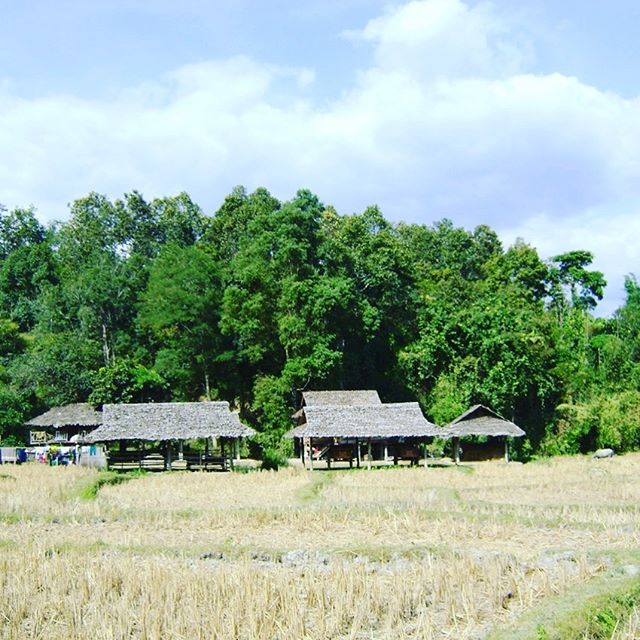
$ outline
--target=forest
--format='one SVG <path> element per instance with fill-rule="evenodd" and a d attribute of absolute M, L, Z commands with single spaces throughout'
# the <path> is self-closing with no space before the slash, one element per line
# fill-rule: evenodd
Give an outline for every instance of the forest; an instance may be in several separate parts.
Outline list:
<path fill-rule="evenodd" d="M 482 224 L 470 232 L 445 219 L 429 225 L 391 223 L 376 206 L 354 215 L 342 215 L 305 189 L 283 203 L 261 188 L 251 193 L 237 186 L 213 215 L 207 215 L 186 193 L 147 201 L 136 190 L 113 201 L 94 192 L 72 203 L 67 221 L 43 225 L 32 208 L 0 209 L 0 437 L 5 445 L 24 440 L 23 422 L 49 407 L 74 402 L 188 401 L 207 398 L 229 400 L 260 433 L 251 444 L 253 454 L 277 461 L 291 445 L 283 439 L 303 389 L 377 389 L 384 402 L 418 400 L 428 418 L 442 425 L 476 402 L 486 404 L 524 428 L 528 436 L 516 445 L 519 458 L 586 452 L 603 445 L 621 452 L 638 448 L 640 441 L 640 285 L 632 274 L 625 279 L 626 300 L 610 319 L 592 315 L 606 285 L 603 274 L 591 268 L 592 256 L 587 247 L 549 258 L 521 240 L 506 249 L 492 229 Z"/>

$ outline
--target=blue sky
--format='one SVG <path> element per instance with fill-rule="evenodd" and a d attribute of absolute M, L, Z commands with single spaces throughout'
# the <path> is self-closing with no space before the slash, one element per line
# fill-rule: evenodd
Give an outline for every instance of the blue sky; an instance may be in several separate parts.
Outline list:
<path fill-rule="evenodd" d="M 485 222 L 497 230 L 507 245 L 520 236 L 538 248 L 543 258 L 574 248 L 591 249 L 610 283 L 600 313 L 610 313 L 623 300 L 623 275 L 640 270 L 640 102 L 637 76 L 639 5 L 629 1 L 593 2 L 424 0 L 394 4 L 373 0 L 254 1 L 78 0 L 0 2 L 0 202 L 10 206 L 35 204 L 42 220 L 64 219 L 68 202 L 93 190 L 115 197 L 137 188 L 148 198 L 186 191 L 211 214 L 234 185 L 267 186 L 278 198 L 290 198 L 298 187 L 308 187 L 343 213 L 359 211 L 376 202 L 390 219 L 430 223 L 445 216 L 468 228 Z"/>

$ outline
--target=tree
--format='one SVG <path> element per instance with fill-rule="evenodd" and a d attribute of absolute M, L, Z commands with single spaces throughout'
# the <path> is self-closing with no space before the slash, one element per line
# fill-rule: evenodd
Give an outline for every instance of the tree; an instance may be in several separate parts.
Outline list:
<path fill-rule="evenodd" d="M 194 399 L 202 395 L 210 399 L 212 384 L 225 388 L 221 367 L 217 367 L 217 358 L 223 350 L 222 337 L 218 327 L 222 294 L 218 267 L 212 256 L 199 245 L 183 247 L 169 244 L 162 252 L 152 266 L 147 288 L 141 298 L 139 321 L 142 327 L 150 331 L 153 337 L 157 370 L 171 383 L 175 396 L 182 399 Z"/>
<path fill-rule="evenodd" d="M 123 359 L 100 369 L 92 376 L 92 383 L 93 389 L 88 401 L 99 406 L 106 403 L 128 403 L 135 402 L 142 403 L 168 400 L 168 384 L 157 371 L 148 368 L 143 365 L 127 359 Z"/>
<path fill-rule="evenodd" d="M 555 256 L 549 269 L 550 292 L 553 306 L 560 309 L 565 300 L 565 292 L 568 292 L 570 304 L 574 307 L 586 311 L 593 309 L 602 298 L 606 282 L 603 274 L 598 271 L 592 271 L 585 269 L 593 262 L 593 253 L 583 250 L 578 250 Z"/>

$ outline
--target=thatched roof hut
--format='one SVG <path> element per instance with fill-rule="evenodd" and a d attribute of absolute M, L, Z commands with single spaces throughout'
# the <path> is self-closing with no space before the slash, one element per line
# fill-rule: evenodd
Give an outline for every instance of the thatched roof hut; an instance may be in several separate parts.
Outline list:
<path fill-rule="evenodd" d="M 241 423 L 237 413 L 231 412 L 227 401 L 209 402 L 160 403 L 130 404 L 106 404 L 103 408 L 103 425 L 87 437 L 88 441 L 101 442 L 119 440 L 135 440 L 156 441 L 183 440 L 212 437 L 239 438 L 253 435 L 255 431 Z"/>
<path fill-rule="evenodd" d="M 492 437 L 501 436 L 521 437 L 526 433 L 518 426 L 502 417 L 490 408 L 478 404 L 472 407 L 441 429 L 438 435 L 445 438 L 475 436 L 488 436 Z"/>
<path fill-rule="evenodd" d="M 509 463 L 509 442 L 508 437 L 520 437 L 525 435 L 524 431 L 512 422 L 507 420 L 491 409 L 482 405 L 475 405 L 440 430 L 439 437 L 452 438 L 454 446 L 454 458 L 457 465 L 460 461 L 460 438 L 464 437 L 473 436 L 504 437 L 504 460 Z"/>
<path fill-rule="evenodd" d="M 329 405 L 305 406 L 304 411 L 306 422 L 288 432 L 285 437 L 296 438 L 388 438 L 427 437 L 437 435 L 439 428 L 426 420 L 417 402 L 400 403 L 361 405 Z"/>
<path fill-rule="evenodd" d="M 77 403 L 58 407 L 53 407 L 46 412 L 26 422 L 26 426 L 44 428 L 57 428 L 55 429 L 74 427 L 80 429 L 85 429 L 99 427 L 102 423 L 102 412 L 96 410 L 93 405 L 86 403 Z"/>

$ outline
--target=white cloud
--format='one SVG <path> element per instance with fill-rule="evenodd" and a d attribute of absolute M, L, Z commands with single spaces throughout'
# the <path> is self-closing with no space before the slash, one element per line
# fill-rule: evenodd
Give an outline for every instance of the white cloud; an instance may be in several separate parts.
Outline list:
<path fill-rule="evenodd" d="M 338 100 L 328 103 L 312 98 L 313 70 L 279 67 L 242 57 L 187 65 L 100 102 L 60 94 L 26 100 L 15 94 L 10 82 L 0 82 L 0 201 L 8 206 L 36 204 L 44 218 L 64 218 L 66 203 L 93 190 L 115 196 L 136 188 L 149 197 L 186 190 L 210 212 L 235 184 L 265 185 L 280 197 L 289 197 L 299 187 L 308 186 L 341 211 L 350 213 L 376 201 L 391 218 L 427 222 L 447 216 L 468 227 L 487 222 L 509 238 L 519 235 L 539 247 L 542 256 L 582 247 L 596 253 L 596 265 L 609 276 L 611 300 L 618 301 L 624 272 L 639 270 L 640 252 L 629 230 L 638 231 L 635 203 L 640 202 L 640 102 L 608 93 L 561 74 L 536 75 L 528 35 L 485 3 L 471 7 L 458 0 L 422 0 L 399 6 L 349 36 L 372 48 L 372 62 Z"/>
<path fill-rule="evenodd" d="M 516 45 L 513 41 L 514 34 L 488 4 L 484 3 L 471 7 L 458 0 L 414 0 L 399 8 L 392 8 L 383 16 L 373 19 L 360 31 L 348 31 L 343 34 L 348 38 L 373 42 L 376 46 L 375 59 L 379 68 L 395 70 L 400 68 L 409 69 L 422 79 L 437 78 L 466 77 L 477 75 L 492 76 L 517 71 L 531 53 L 523 43 Z"/>
<path fill-rule="evenodd" d="M 558 219 L 548 215 L 536 216 L 526 220 L 502 233 L 503 240 L 510 244 L 514 243 L 517 238 L 526 238 L 529 244 L 537 248 L 542 256 L 549 258 L 569 250 L 581 248 L 594 251 L 596 255 L 593 263 L 590 268 L 604 272 L 608 281 L 607 294 L 598 309 L 598 315 L 610 315 L 619 305 L 624 298 L 624 277 L 632 273 L 640 274 L 640 256 L 635 239 L 640 237 L 640 200 L 634 203 L 629 203 L 626 211 L 591 210 L 563 219 Z"/>

